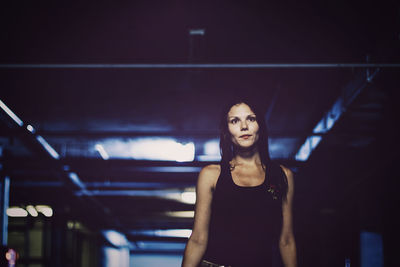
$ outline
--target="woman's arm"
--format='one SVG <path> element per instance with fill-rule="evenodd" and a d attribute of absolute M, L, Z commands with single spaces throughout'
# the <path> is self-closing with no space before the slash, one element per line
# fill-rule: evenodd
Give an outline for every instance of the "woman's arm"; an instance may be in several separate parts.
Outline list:
<path fill-rule="evenodd" d="M 291 170 L 283 166 L 281 166 L 285 173 L 287 178 L 288 184 L 287 198 L 283 202 L 282 207 L 283 221 L 282 230 L 280 238 L 280 242 L 279 244 L 281 256 L 285 267 L 297 267 L 296 250 L 296 246 L 293 231 L 292 208 L 293 197 L 294 193 L 294 187 L 293 174 Z"/>
<path fill-rule="evenodd" d="M 198 266 L 206 250 L 208 238 L 208 230 L 211 212 L 211 204 L 213 191 L 217 180 L 220 173 L 220 169 L 219 165 L 210 165 L 203 168 L 199 175 L 196 190 L 196 204 L 194 222 L 193 230 L 185 249 L 182 265 L 184 267 Z"/>

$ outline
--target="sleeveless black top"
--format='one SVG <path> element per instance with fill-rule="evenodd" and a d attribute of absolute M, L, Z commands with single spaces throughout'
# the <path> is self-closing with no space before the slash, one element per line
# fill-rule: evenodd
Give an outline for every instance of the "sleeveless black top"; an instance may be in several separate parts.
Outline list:
<path fill-rule="evenodd" d="M 280 166 L 275 164 L 270 164 L 267 168 L 265 180 L 261 185 L 249 187 L 240 186 L 234 183 L 229 166 L 225 167 L 221 167 L 221 172 L 213 196 L 207 248 L 203 259 L 222 265 L 229 265 L 233 267 L 264 266 L 264 267 L 277 266 L 281 266 L 279 251 L 278 246 L 282 223 L 282 198 L 271 189 L 277 189 L 273 184 L 271 188 L 270 181 L 286 181 L 286 177 Z M 270 179 L 270 176 L 280 176 L 279 179 Z"/>

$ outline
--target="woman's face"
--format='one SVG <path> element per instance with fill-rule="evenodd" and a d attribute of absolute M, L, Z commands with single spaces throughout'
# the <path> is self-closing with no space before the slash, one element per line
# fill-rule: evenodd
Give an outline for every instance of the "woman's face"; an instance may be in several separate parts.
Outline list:
<path fill-rule="evenodd" d="M 228 123 L 228 127 L 231 137 L 232 142 L 236 145 L 244 148 L 253 146 L 257 142 L 259 137 L 258 133 L 259 129 L 259 126 L 254 113 L 246 103 L 242 103 L 232 106 L 227 115 Z"/>

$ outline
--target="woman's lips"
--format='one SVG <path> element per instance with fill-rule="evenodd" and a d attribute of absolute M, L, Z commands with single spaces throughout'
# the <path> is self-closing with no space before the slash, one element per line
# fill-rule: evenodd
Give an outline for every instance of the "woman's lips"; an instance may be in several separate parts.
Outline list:
<path fill-rule="evenodd" d="M 241 136 L 240 137 L 240 138 L 245 139 L 247 139 L 251 137 L 253 135 L 243 135 Z"/>

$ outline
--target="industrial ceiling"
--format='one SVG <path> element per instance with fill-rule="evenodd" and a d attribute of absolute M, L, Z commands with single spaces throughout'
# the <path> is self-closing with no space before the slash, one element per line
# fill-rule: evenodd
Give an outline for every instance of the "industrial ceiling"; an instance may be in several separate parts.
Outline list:
<path fill-rule="evenodd" d="M 399 48 L 400 20 L 398 3 L 386 1 L 375 4 L 364 2 L 328 2 L 277 4 L 261 1 L 234 3 L 230 1 L 138 1 L 122 3 L 91 3 L 67 4 L 26 1 L 8 4 L 1 12 L 2 47 L 0 61 L 1 111 L 0 140 L 3 173 L 11 178 L 10 205 L 48 204 L 54 208 L 55 214 L 60 213 L 82 221 L 94 230 L 114 229 L 124 234 L 134 248 L 138 249 L 143 241 L 185 242 L 185 237 L 164 237 L 155 235 L 155 230 L 192 229 L 193 198 L 184 199 L 184 194 L 193 192 L 199 170 L 206 164 L 218 162 L 218 122 L 221 103 L 232 95 L 250 95 L 263 105 L 270 135 L 271 155 L 273 159 L 291 168 L 296 172 L 296 212 L 299 231 L 308 227 L 305 217 L 316 218 L 315 212 L 325 214 L 338 210 L 343 203 L 355 203 L 351 196 L 375 173 L 384 169 L 394 161 L 397 132 L 394 127 L 400 58 Z M 173 142 L 192 151 L 190 158 L 164 159 L 165 141 Z M 139 154 L 141 142 L 153 143 L 144 150 L 161 156 L 149 160 L 149 153 Z M 13 112 L 22 122 L 16 121 L 4 107 Z M 45 141 L 55 153 L 50 153 Z M 150 237 L 144 230 L 153 231 Z M 303 145 L 310 150 L 302 152 Z"/>

